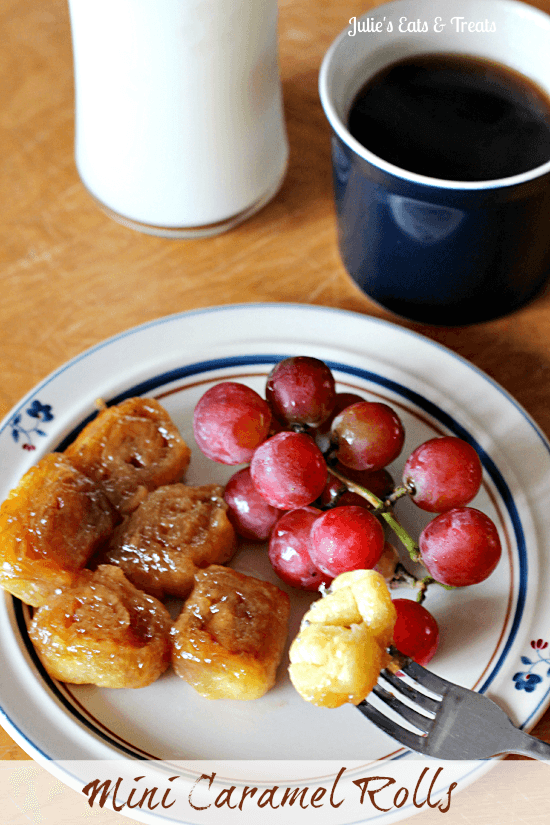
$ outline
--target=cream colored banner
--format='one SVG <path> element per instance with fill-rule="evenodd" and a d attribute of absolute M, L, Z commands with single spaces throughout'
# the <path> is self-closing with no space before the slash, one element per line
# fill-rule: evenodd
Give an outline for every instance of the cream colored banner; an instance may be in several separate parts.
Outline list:
<path fill-rule="evenodd" d="M 227 763 L 172 763 L 168 765 L 135 761 L 50 763 L 48 771 L 34 761 L 0 762 L 0 805 L 2 825 L 121 825 L 187 823 L 191 825 L 230 825 L 235 822 L 250 825 L 288 825 L 356 825 L 398 822 L 420 825 L 485 825 L 547 825 L 550 821 L 550 765 L 526 760 L 507 760 L 490 763 L 441 763 L 417 759 L 362 766 L 325 763 L 267 763 Z M 307 784 L 301 783 L 300 776 L 309 776 Z"/>

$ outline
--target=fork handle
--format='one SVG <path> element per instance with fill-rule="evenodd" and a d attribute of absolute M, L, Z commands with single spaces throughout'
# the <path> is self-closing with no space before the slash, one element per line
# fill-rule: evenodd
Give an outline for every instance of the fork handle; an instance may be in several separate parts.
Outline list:
<path fill-rule="evenodd" d="M 550 743 L 541 740 L 521 730 L 517 730 L 518 735 L 509 752 L 526 756 L 542 761 L 550 761 Z"/>

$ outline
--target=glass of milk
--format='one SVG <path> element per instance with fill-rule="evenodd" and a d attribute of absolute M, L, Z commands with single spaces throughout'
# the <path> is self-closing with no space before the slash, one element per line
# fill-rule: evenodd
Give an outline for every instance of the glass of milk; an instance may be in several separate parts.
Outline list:
<path fill-rule="evenodd" d="M 77 167 L 83 183 L 104 210 L 116 220 L 135 229 L 160 236 L 180 238 L 216 235 L 247 219 L 273 197 L 281 185 L 287 165 L 288 151 L 277 57 L 277 0 L 69 0 L 75 72 L 75 151 Z"/>

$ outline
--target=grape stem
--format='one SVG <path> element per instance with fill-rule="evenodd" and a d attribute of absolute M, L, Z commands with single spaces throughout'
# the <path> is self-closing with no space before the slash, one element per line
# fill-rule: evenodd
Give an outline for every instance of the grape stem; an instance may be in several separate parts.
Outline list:
<path fill-rule="evenodd" d="M 398 537 L 407 550 L 412 561 L 416 562 L 420 561 L 420 553 L 418 544 L 414 541 L 410 535 L 397 520 L 389 508 L 395 500 L 408 492 L 406 488 L 397 488 L 395 492 L 385 501 L 381 499 L 365 487 L 355 482 L 348 479 L 336 469 L 330 466 L 328 468 L 329 472 L 341 481 L 352 492 L 356 493 L 366 499 L 371 505 L 374 511 L 382 517 Z"/>
<path fill-rule="evenodd" d="M 428 585 L 435 581 L 429 576 L 419 579 L 408 571 L 399 561 L 395 569 L 394 575 L 390 584 L 390 588 L 397 588 L 403 583 L 417 590 L 416 602 L 421 603 L 425 600 Z"/>
<path fill-rule="evenodd" d="M 393 492 L 385 499 L 386 506 L 391 506 L 399 499 L 406 495 L 410 494 L 411 490 L 407 487 L 403 485 L 395 488 Z"/>

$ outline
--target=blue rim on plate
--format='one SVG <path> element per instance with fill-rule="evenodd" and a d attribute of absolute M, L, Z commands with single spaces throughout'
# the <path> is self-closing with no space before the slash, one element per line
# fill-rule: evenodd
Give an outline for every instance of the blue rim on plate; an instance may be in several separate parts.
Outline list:
<path fill-rule="evenodd" d="M 502 688 L 503 670 L 507 685 L 507 700 L 522 697 L 517 709 L 517 721 L 524 727 L 530 727 L 549 704 L 550 680 L 544 681 L 536 669 L 545 659 L 541 627 L 525 614 L 530 584 L 530 559 L 543 551 L 532 547 L 533 530 L 525 536 L 525 515 L 533 500 L 519 502 L 517 472 L 522 475 L 518 457 L 507 450 L 495 460 L 488 435 L 495 407 L 523 437 L 522 451 L 535 451 L 544 473 L 550 466 L 550 450 L 547 440 L 528 414 L 494 381 L 455 354 L 417 334 L 380 320 L 338 310 L 294 305 L 250 304 L 196 311 L 163 318 L 113 337 L 80 355 L 49 376 L 14 409 L 0 427 L 0 444 L 12 441 L 10 460 L 18 464 L 14 450 L 26 459 L 13 472 L 18 476 L 33 457 L 46 449 L 63 448 L 92 413 L 90 399 L 97 383 L 112 404 L 132 395 L 154 394 L 171 386 L 173 396 L 199 376 L 206 381 L 256 368 L 265 369 L 287 355 L 316 350 L 342 380 L 354 381 L 368 392 L 369 386 L 398 399 L 447 431 L 471 442 L 480 453 L 486 476 L 501 502 L 512 534 L 515 566 L 512 609 L 495 656 L 476 689 Z M 48 678 L 29 647 L 27 653 L 50 692 L 67 713 L 120 754 L 140 759 L 148 758 L 149 750 L 130 745 L 92 723 L 86 709 L 82 714 L 63 689 Z M 0 702 L 5 727 L 33 755 L 44 761 L 55 759 L 13 712 L 13 696 L 6 704 L 0 689 Z M 450 366 L 468 378 L 472 397 L 480 399 L 482 390 L 491 397 L 490 410 L 472 425 L 467 403 L 453 396 L 452 383 L 443 379 Z M 68 373 L 88 369 L 92 387 L 85 399 L 67 398 L 67 387 L 61 387 L 59 404 L 57 385 Z M 205 329 L 215 327 L 218 340 L 211 345 L 205 332 L 196 346 L 189 346 L 189 323 L 197 334 L 196 320 Z M 14 646 L 27 645 L 24 608 L 12 599 L 20 639 Z M 117 346 L 121 345 L 128 361 L 136 360 L 131 370 L 117 368 Z M 402 351 L 398 364 L 392 354 L 379 356 L 382 341 Z M 548 525 L 534 511 L 535 533 L 541 537 Z M 137 362 L 143 354 L 130 352 L 136 346 L 151 353 L 152 364 Z M 433 362 L 443 361 L 441 375 L 434 383 Z M 221 354 L 196 358 L 200 352 L 206 356 L 219 349 Z M 398 749 L 391 758 L 402 758 L 404 752 Z M 406 351 L 414 348 L 417 353 L 414 360 Z M 534 654 L 526 655 L 527 639 Z M 167 352 L 157 353 L 161 341 Z M 75 408 L 62 415 L 72 403 Z M 99 364 L 92 363 L 99 354 Z M 362 340 L 355 344 L 359 332 Z"/>

